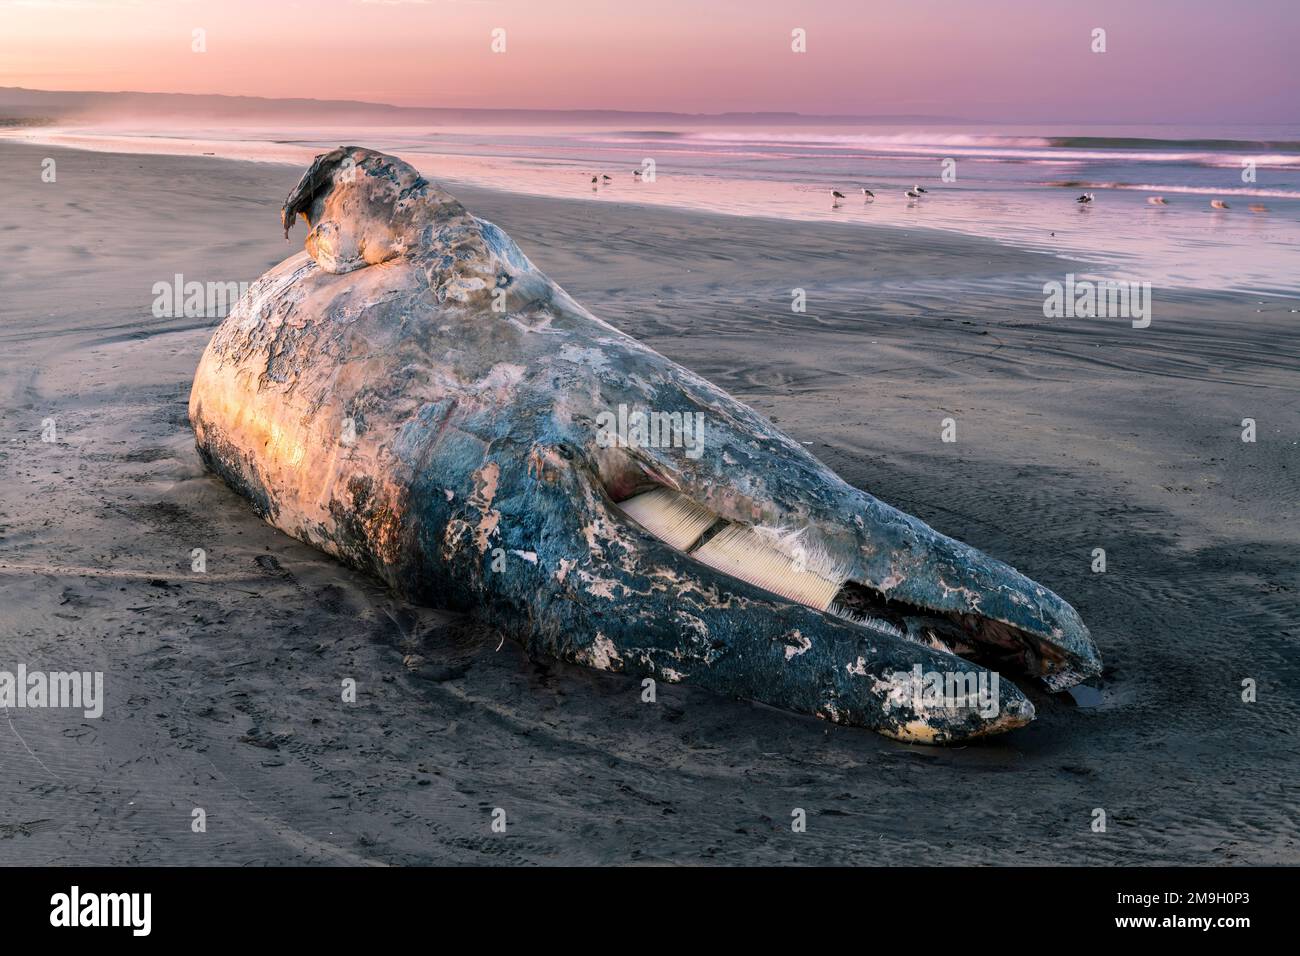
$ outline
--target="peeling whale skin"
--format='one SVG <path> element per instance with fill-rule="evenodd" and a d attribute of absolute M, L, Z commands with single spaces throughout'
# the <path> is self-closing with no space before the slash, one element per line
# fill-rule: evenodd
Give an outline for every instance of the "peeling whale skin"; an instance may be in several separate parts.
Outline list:
<path fill-rule="evenodd" d="M 409 601 L 473 613 L 537 654 L 611 671 L 696 686 L 912 741 L 945 744 L 1023 726 L 1035 716 L 1030 700 L 995 668 L 1012 667 L 1056 691 L 1100 672 L 1100 657 L 1078 613 L 1057 595 L 1003 564 L 850 486 L 747 406 L 587 312 L 538 270 L 499 228 L 469 214 L 460 203 L 401 160 L 363 148 L 343 147 L 318 157 L 284 204 L 285 235 L 300 216 L 311 226 L 305 248 L 259 278 L 217 329 L 197 368 L 189 412 L 202 461 L 272 525 L 381 580 Z M 652 488 L 680 497 L 740 535 L 760 536 L 769 553 L 790 555 L 792 579 L 811 563 L 859 612 L 843 615 L 793 600 L 699 560 L 632 519 L 620 504 Z M 704 416 L 703 448 L 628 446 L 602 440 L 596 417 L 621 407 Z M 912 674 L 958 674 L 992 691 L 981 704 L 918 695 Z"/>

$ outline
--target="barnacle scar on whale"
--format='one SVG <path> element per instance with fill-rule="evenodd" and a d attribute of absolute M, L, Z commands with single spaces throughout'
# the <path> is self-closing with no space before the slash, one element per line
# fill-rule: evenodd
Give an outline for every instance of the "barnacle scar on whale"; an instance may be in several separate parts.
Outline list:
<path fill-rule="evenodd" d="M 1058 690 L 1098 673 L 1101 660 L 1082 620 L 1064 600 L 1011 568 L 850 486 L 750 408 L 592 315 L 537 270 L 509 238 L 401 160 L 356 146 L 319 155 L 283 205 L 285 235 L 300 215 L 309 223 L 306 248 L 260 277 L 220 326 L 199 362 L 189 411 L 203 461 L 274 526 L 383 581 L 410 601 L 475 613 L 536 653 L 615 672 L 678 681 L 910 740 L 944 743 L 1015 728 L 1033 719 L 1033 706 L 1005 674 L 1023 675 Z M 657 441 L 610 440 L 607 423 L 628 411 L 672 423 Z M 692 441 L 662 440 L 683 422 L 703 423 Z"/>

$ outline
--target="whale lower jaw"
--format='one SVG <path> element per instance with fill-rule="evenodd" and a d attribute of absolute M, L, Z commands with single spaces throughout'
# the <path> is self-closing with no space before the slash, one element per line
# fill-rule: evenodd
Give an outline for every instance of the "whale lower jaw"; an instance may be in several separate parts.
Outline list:
<path fill-rule="evenodd" d="M 1005 670 L 1038 678 L 1049 691 L 1061 691 L 1099 673 L 1092 660 L 1077 660 L 1049 636 L 980 614 L 920 606 L 901 600 L 850 576 L 849 570 L 818 548 L 787 543 L 805 539 L 802 528 L 777 533 L 724 518 L 683 493 L 660 486 L 615 503 L 616 510 L 652 536 L 722 575 L 746 582 L 778 598 L 807 607 L 871 631 L 904 639 L 957 656 L 992 670 Z"/>

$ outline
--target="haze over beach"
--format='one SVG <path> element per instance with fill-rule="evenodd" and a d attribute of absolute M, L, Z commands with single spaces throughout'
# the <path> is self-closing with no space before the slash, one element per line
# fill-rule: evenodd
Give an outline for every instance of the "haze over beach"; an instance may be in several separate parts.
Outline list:
<path fill-rule="evenodd" d="M 6 707 L 0 734 L 0 861 L 12 864 L 1004 864 L 1298 864 L 1294 771 L 1300 437 L 1300 5 L 1290 2 L 988 0 L 551 2 L 0 0 L 0 670 L 102 673 L 103 711 Z M 510 634 L 410 600 L 269 524 L 198 456 L 188 404 L 196 366 L 239 292 L 305 246 L 302 224 L 285 240 L 280 208 L 314 158 L 346 143 L 398 156 L 512 238 L 531 261 L 591 313 L 743 401 L 851 485 L 1018 569 L 1079 611 L 1105 664 L 1101 674 L 1061 693 L 1021 684 L 1038 715 L 1027 727 L 957 748 L 927 748 L 664 680 L 651 707 L 637 678 L 528 655 Z M 791 841 L 790 807 L 806 808 L 812 826 Z M 485 822 L 501 806 L 512 823 L 505 840 Z M 354 678 L 362 696 L 340 707 L 339 680 Z M 1116 287 L 1082 310 L 1075 289 Z M 200 837 L 189 816 L 201 806 L 213 826 Z M 1097 807 L 1112 814 L 1109 833 L 1091 827 Z"/>

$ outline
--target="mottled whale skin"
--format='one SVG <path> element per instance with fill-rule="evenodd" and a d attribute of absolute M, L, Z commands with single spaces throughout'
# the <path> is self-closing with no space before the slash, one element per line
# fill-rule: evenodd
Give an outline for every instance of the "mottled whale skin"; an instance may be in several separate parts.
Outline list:
<path fill-rule="evenodd" d="M 411 602 L 474 613 L 536 654 L 662 681 L 677 681 L 913 741 L 942 744 L 1018 727 L 1033 719 L 1034 708 L 1009 678 L 990 683 L 993 707 L 918 696 L 914 673 L 996 676 L 951 651 L 972 651 L 1059 689 L 1100 672 L 1100 659 L 1084 624 L 1066 601 L 1021 574 L 849 485 L 746 405 L 589 313 L 534 267 L 510 238 L 400 160 L 364 148 L 343 147 L 318 157 L 284 204 L 285 235 L 300 215 L 310 226 L 305 250 L 259 277 L 216 332 L 199 362 L 189 410 L 202 460 L 272 525 L 381 580 Z M 645 530 L 616 504 L 655 486 L 675 490 L 734 525 L 757 529 L 792 558 L 792 576 L 808 556 L 846 581 L 867 609 L 856 622 L 797 603 L 705 565 Z M 704 415 L 703 447 L 619 447 L 602 440 L 596 418 L 619 407 Z"/>

